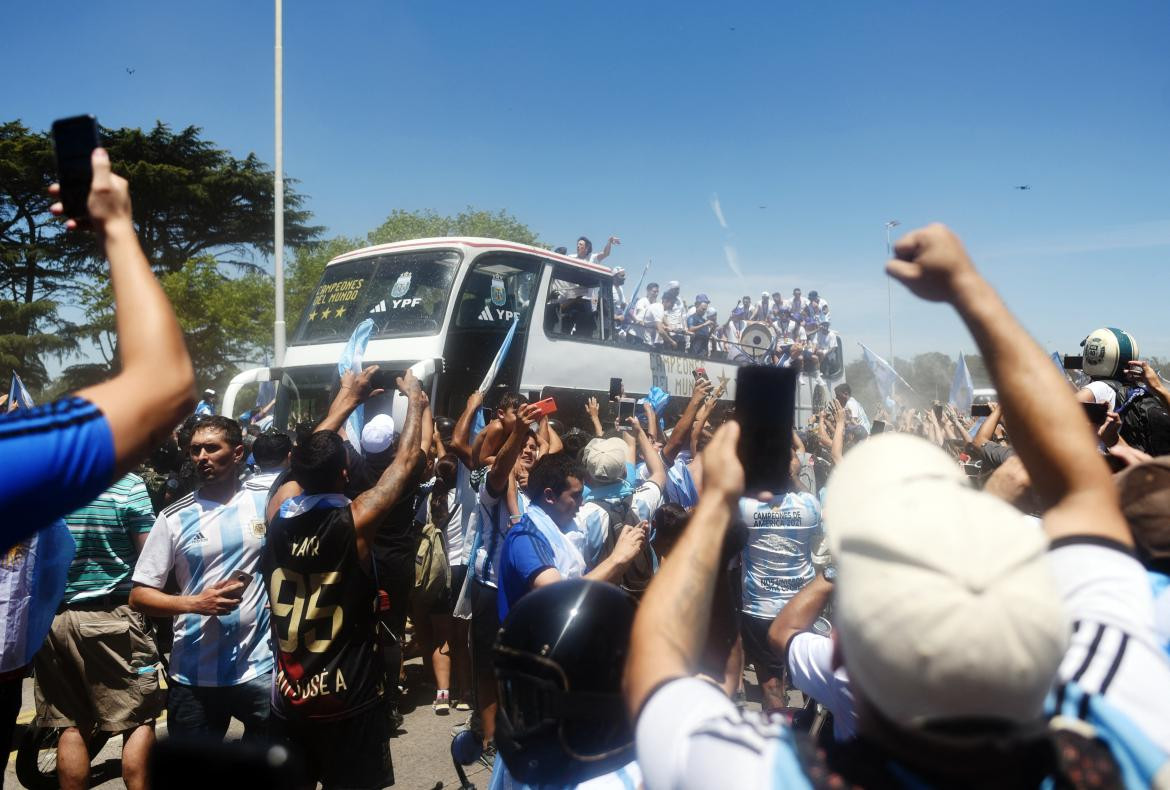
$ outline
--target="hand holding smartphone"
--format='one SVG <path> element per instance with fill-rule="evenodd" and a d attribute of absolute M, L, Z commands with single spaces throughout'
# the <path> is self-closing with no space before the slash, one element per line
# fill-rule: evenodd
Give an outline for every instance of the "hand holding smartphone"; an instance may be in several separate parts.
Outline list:
<path fill-rule="evenodd" d="M 60 197 L 66 218 L 82 221 L 88 217 L 87 201 L 93 177 L 91 158 L 94 150 L 100 145 L 98 125 L 95 117 L 90 114 L 55 120 L 52 125 L 52 135 L 60 188 Z"/>
<path fill-rule="evenodd" d="M 790 484 L 790 465 L 792 450 L 792 436 L 795 414 L 796 373 L 794 369 L 752 365 L 739 368 L 737 376 L 735 414 L 740 426 L 740 437 L 736 451 L 745 473 L 745 490 L 751 497 L 760 492 L 780 493 L 787 490 Z"/>

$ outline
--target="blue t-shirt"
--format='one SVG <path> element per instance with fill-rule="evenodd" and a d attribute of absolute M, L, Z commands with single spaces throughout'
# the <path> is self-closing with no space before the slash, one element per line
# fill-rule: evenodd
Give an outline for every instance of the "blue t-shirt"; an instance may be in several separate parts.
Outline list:
<path fill-rule="evenodd" d="M 499 618 L 502 623 L 510 609 L 520 598 L 531 590 L 533 581 L 543 569 L 555 567 L 553 550 L 549 543 L 530 522 L 524 520 L 512 526 L 503 541 L 498 568 L 498 606 Z"/>
<path fill-rule="evenodd" d="M 5 514 L 4 525 L 0 530 L 0 551 L 5 551 L 42 527 L 92 501 L 110 485 L 113 479 L 115 458 L 112 430 L 98 407 L 83 398 L 70 396 L 42 406 L 0 415 L 0 458 L 6 459 L 5 474 L 0 477 L 0 511 Z"/>

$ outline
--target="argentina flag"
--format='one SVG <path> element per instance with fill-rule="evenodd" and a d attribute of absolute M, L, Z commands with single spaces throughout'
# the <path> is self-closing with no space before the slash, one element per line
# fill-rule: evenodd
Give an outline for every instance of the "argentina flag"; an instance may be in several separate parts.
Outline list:
<path fill-rule="evenodd" d="M 338 362 L 338 370 L 339 376 L 344 375 L 348 370 L 356 374 L 360 374 L 364 355 L 374 324 L 373 319 L 367 318 L 360 323 L 348 340 Z M 364 410 L 363 405 L 358 405 L 356 409 L 351 413 L 345 424 L 347 440 L 353 447 L 356 452 L 361 453 L 360 443 L 362 431 L 364 427 Z"/>
<path fill-rule="evenodd" d="M 487 371 L 478 391 L 484 395 L 490 388 L 500 369 L 507 355 L 511 345 L 519 322 L 519 318 L 515 317 L 493 361 Z"/>
<path fill-rule="evenodd" d="M 76 550 L 76 544 L 64 521 L 59 519 L 11 548 L 0 557 L 0 673 L 15 670 L 28 665 L 43 643 L 64 593 L 68 572 Z M 17 374 L 13 373 L 9 396 L 9 408 L 30 408 L 35 404 Z"/>

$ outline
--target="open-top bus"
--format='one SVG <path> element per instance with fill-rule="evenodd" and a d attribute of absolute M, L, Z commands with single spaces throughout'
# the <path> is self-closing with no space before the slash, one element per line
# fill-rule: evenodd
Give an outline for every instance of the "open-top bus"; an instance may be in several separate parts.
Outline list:
<path fill-rule="evenodd" d="M 719 355 L 704 358 L 627 343 L 618 337 L 614 318 L 613 273 L 608 267 L 526 245 L 484 238 L 432 238 L 386 244 L 352 251 L 330 261 L 310 302 L 295 329 L 282 368 L 255 368 L 235 376 L 223 397 L 223 413 L 235 415 L 237 395 L 246 383 L 278 381 L 274 425 L 285 429 L 291 421 L 321 418 L 338 379 L 337 363 L 348 338 L 361 321 L 369 317 L 375 323 L 362 361 L 399 375 L 408 368 L 425 369 L 423 385 L 437 415 L 459 416 L 470 393 L 479 385 L 515 318 L 519 320 L 514 340 L 494 384 L 536 398 L 555 397 L 561 421 L 585 427 L 584 401 L 591 395 L 606 403 L 611 378 L 622 378 L 627 396 L 642 396 L 655 386 L 684 401 L 694 390 L 693 370 L 702 366 L 713 382 L 725 385 L 724 399 L 733 400 L 738 363 Z M 797 397 L 797 423 L 822 406 L 844 374 L 840 339 L 816 376 L 800 376 Z M 576 320 L 570 333 L 561 319 L 557 296 L 574 287 L 583 289 L 598 307 L 592 328 Z"/>

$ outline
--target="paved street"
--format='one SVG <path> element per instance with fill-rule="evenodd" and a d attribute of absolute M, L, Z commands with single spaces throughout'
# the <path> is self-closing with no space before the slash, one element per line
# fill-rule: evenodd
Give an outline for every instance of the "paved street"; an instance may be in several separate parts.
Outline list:
<path fill-rule="evenodd" d="M 430 706 L 434 693 L 433 685 L 419 682 L 422 672 L 421 660 L 416 658 L 407 663 L 407 676 L 414 692 L 409 692 L 402 711 L 406 717 L 403 729 L 391 743 L 396 775 L 396 787 L 408 790 L 428 790 L 460 787 L 450 756 L 451 728 L 466 719 L 469 713 L 453 711 L 448 716 L 436 716 Z M 107 744 L 93 762 L 94 780 L 92 787 L 105 789 L 125 788 L 120 776 L 120 737 Z M 17 741 L 33 717 L 34 709 L 32 683 L 30 679 L 25 681 L 22 711 L 18 720 Z M 469 779 L 480 790 L 485 790 L 490 779 L 490 772 L 478 763 L 465 769 Z M 16 756 L 15 747 L 10 755 L 4 779 L 4 788 L 21 788 L 14 769 Z M 238 738 L 243 728 L 234 720 L 228 736 Z M 166 736 L 165 715 L 158 727 L 159 736 Z"/>

